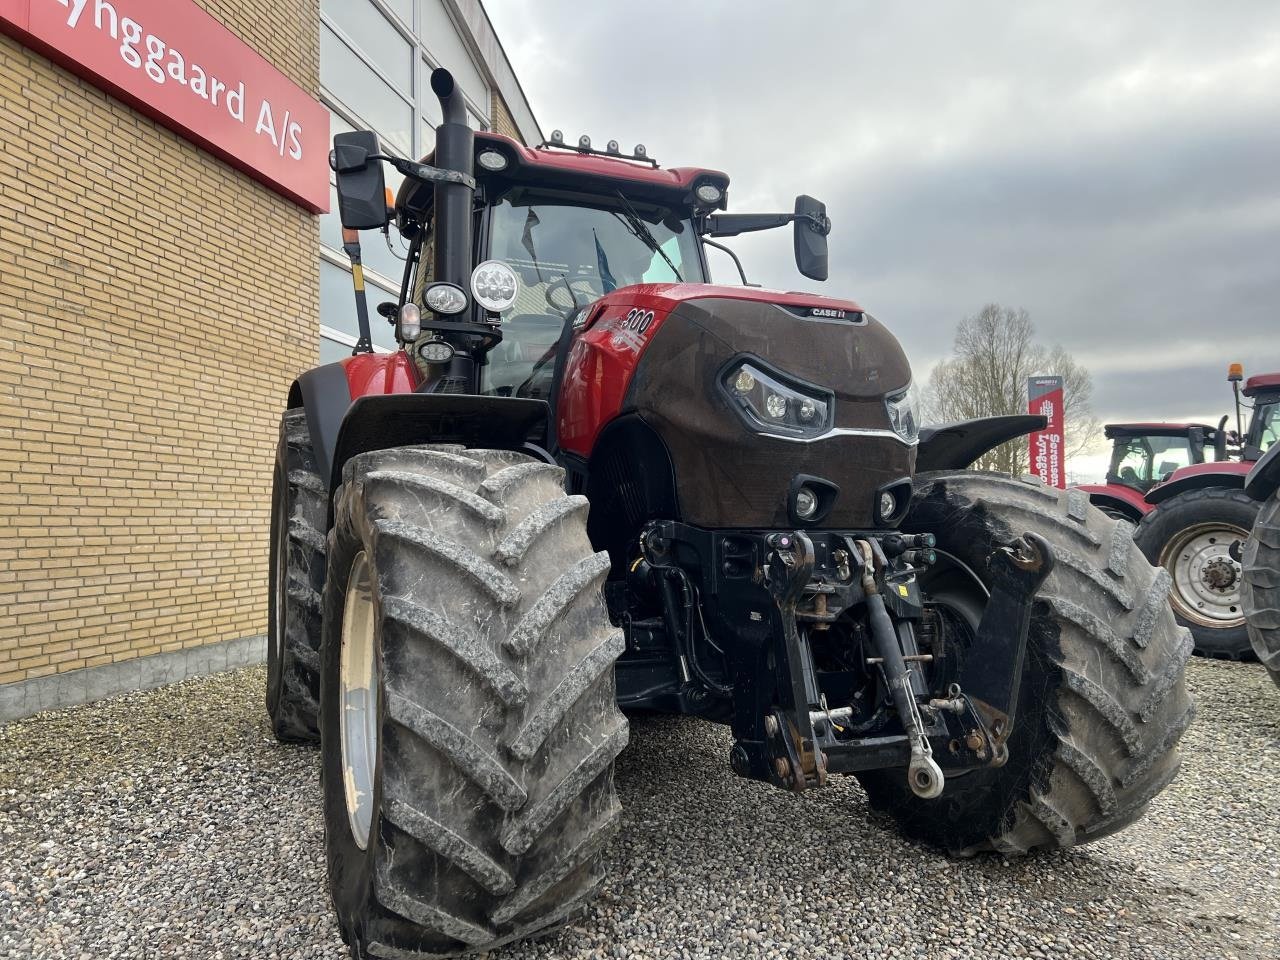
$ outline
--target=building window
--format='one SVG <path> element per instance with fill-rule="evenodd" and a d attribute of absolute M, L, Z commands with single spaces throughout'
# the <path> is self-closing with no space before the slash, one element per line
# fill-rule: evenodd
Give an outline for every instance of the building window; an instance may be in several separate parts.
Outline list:
<path fill-rule="evenodd" d="M 331 134 L 362 128 L 376 131 L 386 153 L 422 158 L 434 148 L 434 128 L 441 120 L 439 105 L 429 87 L 430 71 L 442 64 L 455 75 L 467 103 L 468 123 L 476 129 L 489 129 L 491 93 L 459 27 L 441 0 L 321 0 L 321 95 L 331 113 Z M 320 358 L 323 363 L 349 355 L 357 336 L 350 267 L 342 246 L 334 180 L 331 174 L 330 213 L 321 216 Z M 397 347 L 389 324 L 375 312 L 378 302 L 396 298 L 409 246 L 392 225 L 386 237 L 370 230 L 362 233 L 362 253 L 373 343 L 378 350 L 393 350 Z M 387 186 L 394 192 L 403 177 L 384 165 Z"/>

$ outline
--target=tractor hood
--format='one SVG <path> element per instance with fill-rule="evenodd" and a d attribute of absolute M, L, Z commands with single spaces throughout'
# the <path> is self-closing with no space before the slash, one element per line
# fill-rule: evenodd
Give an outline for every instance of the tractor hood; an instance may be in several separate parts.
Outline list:
<path fill-rule="evenodd" d="M 799 476 L 817 477 L 838 491 L 824 516 L 823 527 L 866 528 L 876 525 L 875 505 L 881 490 L 910 480 L 916 452 L 914 439 L 897 433 L 886 399 L 900 397 L 912 381 L 909 364 L 895 336 L 852 301 L 750 288 L 681 284 L 650 284 L 623 288 L 596 302 L 573 346 L 560 411 L 561 436 L 569 450 L 589 448 L 593 439 L 582 435 L 579 400 L 606 383 L 619 394 L 596 424 L 597 431 L 615 416 L 637 415 L 658 435 L 671 457 L 683 520 L 708 527 L 784 527 L 795 521 L 788 516 L 788 491 Z M 737 379 L 744 363 L 754 372 Z"/>

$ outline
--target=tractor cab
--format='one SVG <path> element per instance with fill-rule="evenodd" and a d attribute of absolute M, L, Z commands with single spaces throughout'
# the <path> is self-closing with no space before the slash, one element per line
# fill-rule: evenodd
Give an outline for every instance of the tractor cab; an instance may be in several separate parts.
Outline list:
<path fill-rule="evenodd" d="M 1107 483 L 1121 485 L 1145 493 L 1184 466 L 1206 462 L 1206 446 L 1213 453 L 1215 439 L 1220 431 L 1207 425 L 1182 423 L 1132 423 L 1128 424 L 1110 424 L 1105 427 L 1105 436 L 1113 441 L 1112 456 L 1106 476 Z"/>
<path fill-rule="evenodd" d="M 1243 437 L 1243 459 L 1247 462 L 1258 461 L 1280 437 L 1280 373 L 1253 375 L 1247 380 L 1242 391 L 1243 396 L 1252 401 L 1252 413 L 1249 426 Z"/>

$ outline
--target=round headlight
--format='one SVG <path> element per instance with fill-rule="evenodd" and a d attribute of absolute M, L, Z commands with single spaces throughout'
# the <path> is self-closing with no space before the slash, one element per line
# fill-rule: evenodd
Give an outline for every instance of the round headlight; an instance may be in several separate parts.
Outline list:
<path fill-rule="evenodd" d="M 781 419 L 786 416 L 787 406 L 787 401 L 785 397 L 775 393 L 769 393 L 765 402 L 765 407 L 767 415 L 774 419 Z"/>
<path fill-rule="evenodd" d="M 743 368 L 737 374 L 734 380 L 734 387 L 737 392 L 741 394 L 747 394 L 755 387 L 756 383 L 755 379 L 749 370 Z"/>
<path fill-rule="evenodd" d="M 562 131 L 558 129 L 552 131 L 550 143 L 551 142 L 558 145 L 564 143 L 564 135 Z"/>
<path fill-rule="evenodd" d="M 718 203 L 721 199 L 723 194 L 720 188 L 714 184 L 709 183 L 705 183 L 698 186 L 695 190 L 695 195 L 700 202 L 710 205 Z"/>
<path fill-rule="evenodd" d="M 508 164 L 508 160 L 504 154 L 496 150 L 486 150 L 477 155 L 477 163 L 486 170 L 493 172 L 497 172 L 506 168 Z"/>
<path fill-rule="evenodd" d="M 402 341 L 408 342 L 416 339 L 421 334 L 421 317 L 419 308 L 414 302 L 406 302 L 399 310 L 397 314 L 397 337 Z"/>
<path fill-rule="evenodd" d="M 487 311 L 498 313 L 507 309 L 513 304 L 518 291 L 518 280 L 512 268 L 501 260 L 487 260 L 476 267 L 471 278 L 471 290 L 478 303 Z"/>
<path fill-rule="evenodd" d="M 444 363 L 449 361 L 455 354 L 454 348 L 444 340 L 432 339 L 421 343 L 418 348 L 418 355 L 425 361 L 431 363 Z"/>
<path fill-rule="evenodd" d="M 423 299 L 427 308 L 438 314 L 451 315 L 462 312 L 467 307 L 467 300 L 465 292 L 456 285 L 444 282 L 433 284 L 426 289 Z"/>
<path fill-rule="evenodd" d="M 817 495 L 808 487 L 804 486 L 795 493 L 794 507 L 795 515 L 802 519 L 812 518 L 817 513 L 819 502 Z"/>
<path fill-rule="evenodd" d="M 896 499 L 891 492 L 885 491 L 880 494 L 879 499 L 878 507 L 881 520 L 887 520 L 892 517 L 897 507 Z"/>
<path fill-rule="evenodd" d="M 802 421 L 809 422 L 813 420 L 817 412 L 817 407 L 814 401 L 804 397 L 800 402 L 797 413 L 799 417 Z"/>

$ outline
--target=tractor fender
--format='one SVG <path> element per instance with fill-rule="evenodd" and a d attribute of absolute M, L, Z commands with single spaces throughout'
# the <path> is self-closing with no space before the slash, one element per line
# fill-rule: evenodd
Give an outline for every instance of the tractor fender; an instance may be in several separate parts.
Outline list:
<path fill-rule="evenodd" d="M 1044 429 L 1047 425 L 1047 418 L 1036 415 L 1011 415 L 981 418 L 936 426 L 927 426 L 921 429 L 916 464 L 917 472 L 965 469 L 984 454 L 1007 441 Z"/>
<path fill-rule="evenodd" d="M 327 483 L 330 475 L 339 429 L 352 400 L 347 376 L 342 363 L 331 363 L 312 368 L 299 376 L 290 387 L 287 404 L 288 409 L 301 407 L 305 410 L 308 429 L 320 477 Z"/>
<path fill-rule="evenodd" d="M 1251 469 L 1244 483 L 1245 492 L 1253 499 L 1263 501 L 1270 497 L 1280 486 L 1280 443 L 1275 443 L 1268 451 Z"/>
<path fill-rule="evenodd" d="M 1122 514 L 1136 524 L 1153 507 L 1146 503 L 1141 492 L 1118 484 L 1098 484 L 1096 485 L 1081 485 L 1075 488 L 1087 494 L 1092 504 L 1111 514 Z"/>
<path fill-rule="evenodd" d="M 1151 489 L 1144 498 L 1147 504 L 1156 505 L 1188 491 L 1208 488 L 1241 489 L 1251 464 L 1234 461 L 1192 464 L 1178 470 L 1167 480 Z"/>

